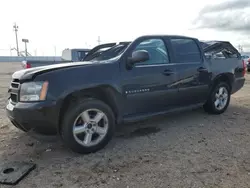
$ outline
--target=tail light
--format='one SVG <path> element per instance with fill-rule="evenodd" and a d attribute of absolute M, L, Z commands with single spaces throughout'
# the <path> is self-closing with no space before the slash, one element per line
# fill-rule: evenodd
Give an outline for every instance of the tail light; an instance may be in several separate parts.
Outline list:
<path fill-rule="evenodd" d="M 247 69 L 246 64 L 244 60 L 242 61 L 243 65 L 243 76 L 245 76 L 246 72 L 246 67 Z"/>
<path fill-rule="evenodd" d="M 26 63 L 25 67 L 26 69 L 31 68 L 31 64 L 30 63 Z"/>
<path fill-rule="evenodd" d="M 22 67 L 25 69 L 31 68 L 31 64 L 26 62 L 25 60 L 23 63 L 22 61 Z"/>

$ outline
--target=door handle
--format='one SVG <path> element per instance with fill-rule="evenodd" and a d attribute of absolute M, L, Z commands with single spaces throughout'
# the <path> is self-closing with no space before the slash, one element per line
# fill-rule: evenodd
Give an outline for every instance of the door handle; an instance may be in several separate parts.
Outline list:
<path fill-rule="evenodd" d="M 208 70 L 207 69 L 203 67 L 199 67 L 197 70 L 197 71 L 202 72 L 208 72 Z"/>
<path fill-rule="evenodd" d="M 175 73 L 171 70 L 167 69 L 163 71 L 163 74 L 167 76 L 174 74 Z"/>

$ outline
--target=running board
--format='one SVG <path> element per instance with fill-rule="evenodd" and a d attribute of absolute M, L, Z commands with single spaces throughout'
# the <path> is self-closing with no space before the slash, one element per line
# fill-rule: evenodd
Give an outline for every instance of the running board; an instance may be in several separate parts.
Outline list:
<path fill-rule="evenodd" d="M 198 103 L 198 104 L 187 106 L 189 107 L 181 107 L 170 110 L 162 111 L 153 113 L 149 113 L 133 115 L 128 115 L 123 117 L 123 123 L 128 123 L 140 121 L 144 120 L 157 116 L 165 115 L 168 114 L 173 113 L 186 111 L 199 108 L 203 106 L 204 103 Z"/>

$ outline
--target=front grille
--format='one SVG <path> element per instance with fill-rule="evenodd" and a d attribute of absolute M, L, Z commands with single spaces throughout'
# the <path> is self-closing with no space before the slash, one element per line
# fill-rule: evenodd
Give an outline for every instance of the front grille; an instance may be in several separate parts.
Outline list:
<path fill-rule="evenodd" d="M 13 79 L 10 85 L 9 91 L 10 95 L 10 101 L 13 103 L 17 103 L 18 101 L 18 97 L 20 85 L 20 81 L 17 79 Z"/>

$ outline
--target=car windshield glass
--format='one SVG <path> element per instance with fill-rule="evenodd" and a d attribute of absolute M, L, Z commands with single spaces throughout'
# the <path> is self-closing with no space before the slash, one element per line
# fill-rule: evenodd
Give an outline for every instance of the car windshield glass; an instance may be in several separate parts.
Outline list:
<path fill-rule="evenodd" d="M 87 60 L 91 61 L 95 61 L 94 60 L 96 61 L 107 60 L 115 57 L 119 55 L 123 52 L 124 52 L 124 51 L 128 45 L 129 44 L 119 44 L 117 45 L 116 45 L 106 50 L 100 49 L 102 50 L 99 50 L 92 55 L 90 56 L 93 56 L 89 59 Z"/>

